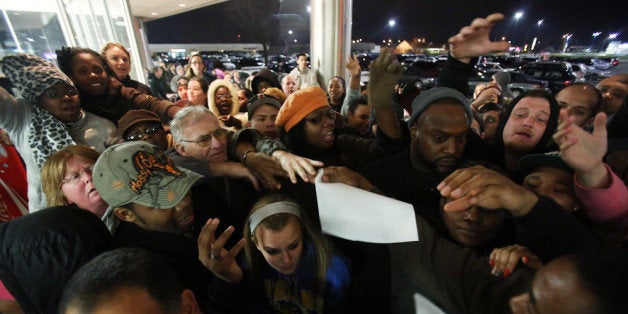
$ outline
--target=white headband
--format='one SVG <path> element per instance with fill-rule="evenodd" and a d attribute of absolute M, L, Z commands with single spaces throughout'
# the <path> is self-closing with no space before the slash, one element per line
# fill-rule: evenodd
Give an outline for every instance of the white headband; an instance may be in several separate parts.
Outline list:
<path fill-rule="evenodd" d="M 282 201 L 269 204 L 262 207 L 257 210 L 251 215 L 249 225 L 252 234 L 256 227 L 266 218 L 272 215 L 280 213 L 288 213 L 296 216 L 301 219 L 301 215 L 299 207 L 295 203 L 287 201 Z"/>

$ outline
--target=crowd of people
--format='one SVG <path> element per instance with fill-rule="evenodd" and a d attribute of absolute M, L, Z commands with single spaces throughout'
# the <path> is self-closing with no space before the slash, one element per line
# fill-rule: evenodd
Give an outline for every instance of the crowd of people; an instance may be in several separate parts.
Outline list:
<path fill-rule="evenodd" d="M 569 85 L 555 95 L 541 90 L 528 91 L 514 98 L 508 89 L 509 73 L 501 72 L 468 94 L 468 79 L 479 56 L 508 50 L 508 42 L 490 42 L 491 28 L 505 17 L 499 13 L 475 20 L 449 39 L 449 55 L 438 79 L 438 85 L 408 100 L 398 82 L 403 70 L 393 51 L 384 49 L 371 64 L 368 87 L 361 87 L 361 67 L 354 55 L 346 61 L 348 77 L 336 72 L 325 86 L 320 72 L 308 66 L 306 53 L 298 55 L 296 68 L 280 75 L 266 68 L 248 76 L 218 68 L 210 72 L 201 55 L 191 55 L 187 65 L 158 65 L 148 76 L 148 86 L 130 78 L 130 52 L 120 43 L 107 43 L 100 53 L 88 48 L 64 47 L 56 51 L 58 65 L 33 55 L 20 53 L 0 59 L 0 68 L 16 89 L 0 89 L 0 124 L 4 165 L 14 177 L 0 186 L 0 313 L 8 313 L 240 313 L 415 313 L 415 294 L 420 294 L 446 313 L 628 313 L 628 261 L 628 73 L 615 74 L 594 85 L 583 83 Z M 388 244 L 360 242 L 323 234 L 314 181 L 320 171 L 324 182 L 343 183 L 413 205 L 419 241 Z"/>

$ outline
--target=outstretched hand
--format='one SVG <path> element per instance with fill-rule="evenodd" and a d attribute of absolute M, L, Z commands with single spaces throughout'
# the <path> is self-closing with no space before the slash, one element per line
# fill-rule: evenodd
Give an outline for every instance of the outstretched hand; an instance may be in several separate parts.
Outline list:
<path fill-rule="evenodd" d="M 455 171 L 442 181 L 437 187 L 442 196 L 455 198 L 455 200 L 447 203 L 444 207 L 444 211 L 461 211 L 475 205 L 491 210 L 498 209 L 507 209 L 514 217 L 520 217 L 526 214 L 531 210 L 538 200 L 538 198 L 534 193 L 519 185 L 502 175 L 494 171 L 481 166 L 476 166 L 469 168 L 459 169 Z"/>
<path fill-rule="evenodd" d="M 297 184 L 297 175 L 302 178 L 306 182 L 313 182 L 316 175 L 316 167 L 321 167 L 324 165 L 322 162 L 298 156 L 281 150 L 276 150 L 272 155 L 273 159 L 280 164 L 283 169 L 287 172 L 290 179 L 293 184 Z"/>
<path fill-rule="evenodd" d="M 245 166 L 252 170 L 264 187 L 269 190 L 277 190 L 281 189 L 281 185 L 276 178 L 276 176 L 288 177 L 288 173 L 277 163 L 273 159 L 273 158 L 263 153 L 249 153 L 246 161 Z"/>
<path fill-rule="evenodd" d="M 387 108 L 393 108 L 393 98 L 394 88 L 402 74 L 403 70 L 403 66 L 398 61 L 393 51 L 389 49 L 383 49 L 380 54 L 370 65 L 369 84 L 368 82 L 369 103 L 372 103 L 374 109 Z"/>
<path fill-rule="evenodd" d="M 592 188 L 601 188 L 607 182 L 608 176 L 607 170 L 603 163 L 603 159 L 607 151 L 607 147 L 608 141 L 606 127 L 607 118 L 605 113 L 601 112 L 595 116 L 593 133 L 589 133 L 574 123 L 574 118 L 568 116 L 567 112 L 561 111 L 559 118 L 560 123 L 555 134 L 553 135 L 553 139 L 560 148 L 561 156 L 566 163 L 576 171 L 579 182 L 585 186 Z"/>
<path fill-rule="evenodd" d="M 490 53 L 506 51 L 509 49 L 509 43 L 505 41 L 491 42 L 489 37 L 492 29 L 495 23 L 504 19 L 504 15 L 500 13 L 495 13 L 483 18 L 477 18 L 473 20 L 471 24 L 462 28 L 459 33 L 454 36 L 449 38 L 450 52 L 451 56 L 465 63 L 469 63 L 471 58 Z"/>
<path fill-rule="evenodd" d="M 501 248 L 497 248 L 492 251 L 490 255 L 489 264 L 492 269 L 491 273 L 496 276 L 503 275 L 503 277 L 508 277 L 514 270 L 520 261 L 524 265 L 535 270 L 541 268 L 543 264 L 539 257 L 524 246 L 518 245 L 514 245 L 508 246 Z"/>
<path fill-rule="evenodd" d="M 203 265 L 218 277 L 228 282 L 236 283 L 242 281 L 243 277 L 243 271 L 235 260 L 238 254 L 246 243 L 246 239 L 241 239 L 234 247 L 228 250 L 223 247 L 234 231 L 234 227 L 230 226 L 216 239 L 214 234 L 219 224 L 219 219 L 210 218 L 203 227 L 198 238 L 198 245 L 199 259 Z"/>
<path fill-rule="evenodd" d="M 345 167 L 333 166 L 322 168 L 323 174 L 321 181 L 327 183 L 342 183 L 361 189 L 368 191 L 372 191 L 375 187 L 368 180 L 358 173 L 351 170 Z"/>
<path fill-rule="evenodd" d="M 349 72 L 352 78 L 353 77 L 359 77 L 361 74 L 361 68 L 357 58 L 356 55 L 351 55 L 348 59 L 346 64 L 345 66 Z"/>

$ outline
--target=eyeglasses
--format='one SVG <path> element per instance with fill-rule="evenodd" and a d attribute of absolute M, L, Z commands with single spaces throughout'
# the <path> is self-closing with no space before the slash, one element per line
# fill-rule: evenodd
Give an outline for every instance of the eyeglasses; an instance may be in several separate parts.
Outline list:
<path fill-rule="evenodd" d="M 73 173 L 70 174 L 64 178 L 61 182 L 60 186 L 66 183 L 69 183 L 74 184 L 78 182 L 83 178 L 84 178 L 84 175 L 89 174 L 91 177 L 94 168 L 94 164 L 93 164 L 86 166 L 83 170 Z"/>
<path fill-rule="evenodd" d="M 163 127 L 160 125 L 156 125 L 148 128 L 142 131 L 136 132 L 129 135 L 125 137 L 126 142 L 127 141 L 136 141 L 141 140 L 143 139 L 145 135 L 149 136 L 154 134 L 160 131 L 163 131 Z"/>
<path fill-rule="evenodd" d="M 336 112 L 332 110 L 329 110 L 325 112 L 312 118 L 304 118 L 304 120 L 310 122 L 314 124 L 320 124 L 325 116 L 333 121 L 335 121 L 336 117 Z"/>
<path fill-rule="evenodd" d="M 56 99 L 61 98 L 66 95 L 72 97 L 78 95 L 78 91 L 75 87 L 71 87 L 64 90 L 50 89 L 46 90 L 45 92 L 47 97 L 52 99 Z"/>
<path fill-rule="evenodd" d="M 223 140 L 227 135 L 227 131 L 224 129 L 220 128 L 216 130 L 205 135 L 200 136 L 197 140 L 181 140 L 179 141 L 184 142 L 195 143 L 201 147 L 206 147 L 210 145 L 212 141 L 212 136 L 218 140 Z"/>
<path fill-rule="evenodd" d="M 217 94 L 216 93 L 215 98 L 220 99 L 231 99 L 232 97 L 232 95 L 230 94 Z"/>

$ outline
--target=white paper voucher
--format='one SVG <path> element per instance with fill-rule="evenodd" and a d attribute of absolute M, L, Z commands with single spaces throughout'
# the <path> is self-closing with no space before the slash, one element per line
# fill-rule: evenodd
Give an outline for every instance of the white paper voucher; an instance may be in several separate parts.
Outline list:
<path fill-rule="evenodd" d="M 319 213 L 323 233 L 350 240 L 374 243 L 393 243 L 418 241 L 418 233 L 413 205 L 353 187 L 342 183 L 325 183 L 321 181 L 323 171 L 319 171 L 315 183 Z"/>

